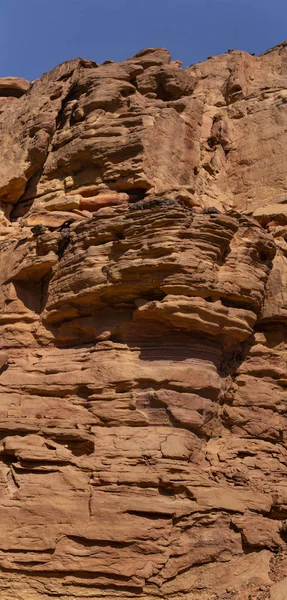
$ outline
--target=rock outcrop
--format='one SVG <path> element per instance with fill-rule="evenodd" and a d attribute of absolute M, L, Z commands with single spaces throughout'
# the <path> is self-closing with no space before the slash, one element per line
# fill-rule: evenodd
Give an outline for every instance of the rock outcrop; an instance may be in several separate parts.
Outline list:
<path fill-rule="evenodd" d="M 256 57 L 237 50 L 184 69 L 163 49 L 145 50 L 125 62 L 99 64 L 78 58 L 63 64 L 32 83 L 10 77 L 0 81 L 0 325 L 0 488 L 0 600 L 100 599 L 179 600 L 282 600 L 287 597 L 287 480 L 286 417 L 287 387 L 287 43 Z"/>

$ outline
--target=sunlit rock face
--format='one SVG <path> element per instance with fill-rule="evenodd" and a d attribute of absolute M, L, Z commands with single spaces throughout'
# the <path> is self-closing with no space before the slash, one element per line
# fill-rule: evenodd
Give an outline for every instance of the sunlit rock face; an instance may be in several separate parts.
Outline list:
<path fill-rule="evenodd" d="M 99 64 L 78 58 L 63 64 L 34 82 L 12 78 L 0 79 L 0 316 L 1 336 L 0 359 L 0 600 L 100 599 L 187 600 L 282 600 L 287 586 L 287 530 L 286 427 L 287 375 L 287 114 L 287 46 L 283 44 L 257 57 L 236 50 L 185 69 L 163 49 L 147 49 L 124 62 Z"/>

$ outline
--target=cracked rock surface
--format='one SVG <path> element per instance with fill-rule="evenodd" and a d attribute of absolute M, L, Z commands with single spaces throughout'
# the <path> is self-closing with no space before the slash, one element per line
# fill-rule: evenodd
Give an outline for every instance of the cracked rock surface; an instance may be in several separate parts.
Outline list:
<path fill-rule="evenodd" d="M 257 57 L 236 50 L 183 69 L 164 49 L 148 49 L 121 63 L 98 63 L 78 58 L 61 65 L 31 84 L 22 78 L 0 78 L 0 519 L 0 600 L 115 600 L 284 600 L 287 596 L 287 460 L 286 439 L 287 367 L 287 46 L 286 42 Z"/>

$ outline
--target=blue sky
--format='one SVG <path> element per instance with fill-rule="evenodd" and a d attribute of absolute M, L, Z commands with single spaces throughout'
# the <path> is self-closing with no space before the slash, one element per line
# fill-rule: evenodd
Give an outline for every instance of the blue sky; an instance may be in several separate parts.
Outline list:
<path fill-rule="evenodd" d="M 246 50 L 257 54 L 287 38 L 287 0 L 0 0 L 1 35 L 0 40 L 0 77 L 9 75 L 26 77 L 31 80 L 65 60 L 78 56 L 101 62 L 107 59 L 122 60 L 147 47 L 162 46 L 168 48 L 174 59 L 182 59 L 185 66 L 205 59 L 210 55 L 223 53 L 229 48 Z"/>

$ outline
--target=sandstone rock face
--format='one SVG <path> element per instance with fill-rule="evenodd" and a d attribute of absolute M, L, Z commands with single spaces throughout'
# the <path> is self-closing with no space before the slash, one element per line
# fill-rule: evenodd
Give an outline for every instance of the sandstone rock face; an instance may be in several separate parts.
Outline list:
<path fill-rule="evenodd" d="M 98 64 L 79 58 L 63 64 L 30 85 L 22 80 L 0 80 L 0 313 L 1 335 L 0 360 L 0 586 L 1 600 L 99 599 L 280 600 L 287 597 L 287 462 L 286 439 L 287 364 L 287 180 L 286 175 L 287 45 L 283 44 L 257 57 L 236 51 L 184 69 L 162 49 L 145 50 L 123 63 Z"/>

